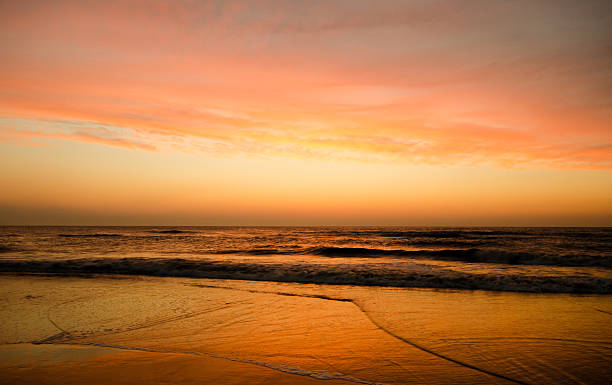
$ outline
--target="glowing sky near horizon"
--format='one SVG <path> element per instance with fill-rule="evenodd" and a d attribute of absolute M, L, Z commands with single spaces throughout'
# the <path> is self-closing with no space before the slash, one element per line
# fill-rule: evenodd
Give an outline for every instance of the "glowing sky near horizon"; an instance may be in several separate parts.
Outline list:
<path fill-rule="evenodd" d="M 612 225 L 612 2 L 604 1 L 282 1 L 0 1 L 0 179 L 0 224 L 363 224 L 448 225 Z"/>

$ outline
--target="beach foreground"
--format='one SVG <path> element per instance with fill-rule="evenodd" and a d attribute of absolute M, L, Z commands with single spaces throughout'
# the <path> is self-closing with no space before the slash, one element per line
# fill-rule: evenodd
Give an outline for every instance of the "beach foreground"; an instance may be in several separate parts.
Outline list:
<path fill-rule="evenodd" d="M 2 275 L 1 280 L 0 383 L 84 384 L 89 383 L 214 383 L 221 384 L 294 383 L 385 383 L 389 384 L 412 383 L 482 383 L 605 383 L 612 374 L 612 305 L 606 295 L 531 294 L 471 291 L 363 287 L 201 279 L 107 276 Z"/>

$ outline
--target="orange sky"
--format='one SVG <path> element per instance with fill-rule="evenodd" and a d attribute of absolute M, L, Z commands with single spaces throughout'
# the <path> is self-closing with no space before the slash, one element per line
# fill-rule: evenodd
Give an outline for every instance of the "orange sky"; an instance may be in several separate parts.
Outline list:
<path fill-rule="evenodd" d="M 296 1 L 205 2 L 195 1 L 0 1 L 0 179 L 0 224 L 374 224 L 441 225 L 612 225 L 612 4 L 608 1 L 514 1 L 510 2 L 372 1 Z"/>

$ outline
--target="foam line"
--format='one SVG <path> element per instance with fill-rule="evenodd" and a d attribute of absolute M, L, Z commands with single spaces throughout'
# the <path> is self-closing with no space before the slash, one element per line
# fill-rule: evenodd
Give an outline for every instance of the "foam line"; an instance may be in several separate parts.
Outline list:
<path fill-rule="evenodd" d="M 270 264 L 253 261 L 237 263 L 225 260 L 197 260 L 177 258 L 138 258 L 133 257 L 117 259 L 112 258 L 53 260 L 0 260 L 0 272 L 15 273 L 50 273 L 66 275 L 99 274 L 161 276 L 262 281 L 369 286 L 441 288 L 453 289 L 528 292 L 612 294 L 612 278 L 585 275 L 525 274 L 520 272 L 510 273 L 476 273 L 447 269 L 412 263 L 381 263 L 329 265 L 324 263 L 278 263 Z"/>
<path fill-rule="evenodd" d="M 510 377 L 475 366 L 470 364 L 447 356 L 434 351 L 398 335 L 391 331 L 385 328 L 372 318 L 366 311 L 362 309 L 360 305 L 353 301 L 352 302 L 370 321 L 373 324 L 379 329 L 394 338 L 410 345 L 422 351 L 430 354 L 442 359 L 476 371 L 515 383 L 519 384 L 528 385 L 528 383 L 520 380 L 514 379 Z"/>
<path fill-rule="evenodd" d="M 586 344 L 603 345 L 612 345 L 612 341 L 601 341 L 587 340 L 571 339 L 557 338 L 535 337 L 482 337 L 474 338 L 466 337 L 464 338 L 440 338 L 437 340 L 444 341 L 460 341 L 464 340 L 479 341 L 487 341 L 502 340 L 504 341 L 509 340 L 528 341 L 532 340 L 537 341 L 554 341 L 572 343 Z M 601 346 L 608 349 L 612 349 L 612 347 Z"/>
<path fill-rule="evenodd" d="M 530 385 L 526 382 L 519 380 L 494 372 L 470 364 L 447 356 L 432 350 L 403 337 L 398 335 L 382 326 L 367 313 L 355 300 L 346 298 L 336 298 L 327 296 L 311 295 L 304 295 L 292 293 L 281 292 L 261 291 L 235 288 L 211 285 L 207 285 L 203 287 L 215 288 L 230 290 L 245 291 L 255 293 L 270 294 L 302 297 L 344 302 L 350 302 L 362 313 L 367 317 L 369 321 L 382 331 L 392 337 L 400 341 L 408 344 L 422 351 L 447 361 L 479 372 L 515 383 L 525 385 Z"/>
<path fill-rule="evenodd" d="M 191 351 L 179 351 L 164 349 L 158 349 L 111 344 L 88 342 L 73 342 L 69 341 L 61 342 L 41 342 L 33 344 L 67 345 L 78 346 L 93 346 L 105 348 L 153 353 L 190 355 L 199 357 L 206 356 L 213 358 L 255 365 L 263 367 L 289 374 L 304 376 L 320 380 L 342 380 L 355 383 L 369 385 L 385 385 L 384 383 L 374 382 L 364 380 L 351 376 L 340 373 L 330 373 L 323 370 L 311 371 L 287 365 L 277 365 L 262 361 L 224 356 L 212 353 Z"/>

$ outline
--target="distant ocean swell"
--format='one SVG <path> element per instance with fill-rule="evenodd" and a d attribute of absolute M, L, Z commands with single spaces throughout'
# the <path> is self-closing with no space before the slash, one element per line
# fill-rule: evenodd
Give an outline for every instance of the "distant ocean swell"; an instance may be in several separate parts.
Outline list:
<path fill-rule="evenodd" d="M 70 238 L 75 237 L 89 238 L 106 237 L 117 237 L 124 236 L 123 234 L 109 233 L 101 233 L 83 234 L 79 234 L 61 233 L 57 235 L 60 237 L 66 237 Z M 194 231 L 171 229 L 166 230 L 150 230 L 147 232 L 154 234 L 166 234 L 170 235 L 179 234 L 190 234 Z"/>
<path fill-rule="evenodd" d="M 601 267 L 612 268 L 612 256 L 608 253 L 600 254 L 549 254 L 490 248 L 478 248 L 428 249 L 415 249 L 411 250 L 397 249 L 386 249 L 362 247 L 340 247 L 336 246 L 310 247 L 290 246 L 285 248 L 267 247 L 260 247 L 244 249 L 198 250 L 192 250 L 191 253 L 197 255 L 250 255 L 254 256 L 279 255 L 290 255 L 315 256 L 331 258 L 377 258 L 386 257 L 391 258 L 424 259 L 473 263 L 487 263 L 521 265 L 538 265 L 580 267 Z M 76 237 L 110 238 L 123 237 L 118 234 L 104 234 L 74 235 L 60 234 L 60 236 L 69 238 Z M 0 245 L 0 254 L 5 253 L 23 251 L 27 253 L 27 249 L 21 250 L 10 245 Z"/>
<path fill-rule="evenodd" d="M 0 260 L 0 272 L 25 273 L 48 273 L 72 275 L 77 274 L 113 274 L 227 279 L 324 284 L 336 284 L 368 286 L 408 287 L 462 289 L 477 289 L 497 291 L 536 292 L 549 293 L 577 293 L 612 294 L 612 279 L 589 276 L 556 276 L 538 275 L 469 273 L 417 265 L 399 268 L 377 264 L 339 265 L 313 264 L 290 264 L 238 263 L 226 261 L 206 261 L 175 258 L 124 258 L 120 259 L 27 260 Z"/>

